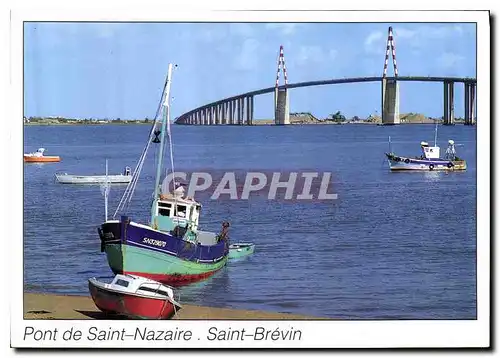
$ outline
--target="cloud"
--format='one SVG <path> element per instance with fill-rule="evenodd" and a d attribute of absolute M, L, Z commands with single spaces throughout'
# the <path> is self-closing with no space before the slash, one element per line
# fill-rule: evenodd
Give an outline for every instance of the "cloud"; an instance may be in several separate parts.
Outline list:
<path fill-rule="evenodd" d="M 338 51 L 334 49 L 330 49 L 328 52 L 328 58 L 332 60 L 337 58 Z"/>
<path fill-rule="evenodd" d="M 233 64 L 233 69 L 241 71 L 248 71 L 257 68 L 259 60 L 258 50 L 260 46 L 260 42 L 253 38 L 245 39 L 238 55 L 234 57 Z"/>
<path fill-rule="evenodd" d="M 396 29 L 393 29 L 394 36 L 394 40 L 399 39 L 397 38 L 404 39 L 409 39 L 413 38 L 418 35 L 418 31 L 404 28 L 400 28 Z"/>
<path fill-rule="evenodd" d="M 371 53 L 377 53 L 381 51 L 383 44 L 383 33 L 380 31 L 374 31 L 369 34 L 366 38 L 364 42 L 364 47 L 366 52 Z"/>
<path fill-rule="evenodd" d="M 106 39 L 110 39 L 114 37 L 124 28 L 125 24 L 113 23 L 94 23 L 92 24 L 88 24 L 88 30 L 93 34 L 99 38 Z M 84 29 L 86 25 L 82 25 Z"/>
<path fill-rule="evenodd" d="M 246 37 L 250 37 L 255 34 L 254 33 L 254 29 L 252 25 L 247 23 L 232 23 L 229 25 L 229 29 L 230 33 L 236 35 Z"/>
<path fill-rule="evenodd" d="M 431 41 L 444 40 L 458 36 L 461 36 L 464 32 L 463 26 L 459 24 L 451 25 L 424 25 L 418 26 L 413 29 L 409 29 L 405 27 L 394 28 L 395 43 L 398 39 L 405 40 L 412 40 L 407 42 L 411 47 L 416 48 L 422 47 Z"/>
<path fill-rule="evenodd" d="M 462 34 L 464 29 L 459 25 L 455 25 L 451 26 L 450 25 L 440 26 L 434 26 L 424 25 L 426 26 L 421 26 L 418 30 L 420 34 L 424 37 L 429 38 L 439 39 L 443 39 Z"/>
<path fill-rule="evenodd" d="M 304 46 L 300 46 L 298 53 L 293 57 L 298 65 L 315 64 L 322 63 L 326 61 L 333 60 L 337 57 L 337 50 L 333 49 L 324 49 L 320 46 L 314 45 L 306 45 Z"/>
<path fill-rule="evenodd" d="M 221 32 L 218 28 L 214 28 L 210 26 L 206 26 L 197 34 L 197 38 L 203 42 L 209 43 L 216 42 L 223 39 L 226 36 L 222 30 Z"/>
<path fill-rule="evenodd" d="M 269 30 L 274 30 L 278 31 L 281 35 L 290 35 L 294 33 L 296 29 L 302 25 L 303 24 L 297 23 L 268 23 L 264 26 Z"/>
<path fill-rule="evenodd" d="M 446 52 L 442 54 L 437 58 L 437 64 L 441 67 L 447 69 L 453 69 L 461 65 L 461 63 L 465 60 L 465 56 L 449 52 Z"/>
<path fill-rule="evenodd" d="M 442 41 L 462 35 L 465 31 L 463 25 L 459 24 L 448 24 L 444 25 L 418 25 L 410 28 L 403 26 L 393 26 L 394 40 L 396 48 L 402 44 L 406 47 L 411 47 L 414 51 L 419 50 L 423 47 L 428 45 L 434 41 Z M 387 33 L 377 30 L 372 32 L 365 38 L 364 47 L 366 53 L 379 54 L 386 49 L 384 45 L 387 39 Z"/>

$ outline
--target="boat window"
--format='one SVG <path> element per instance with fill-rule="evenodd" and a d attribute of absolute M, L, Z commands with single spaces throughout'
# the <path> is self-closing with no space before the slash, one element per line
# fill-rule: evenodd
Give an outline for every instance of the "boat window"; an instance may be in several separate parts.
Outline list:
<path fill-rule="evenodd" d="M 177 205 L 177 208 L 175 216 L 186 217 L 186 215 L 187 207 L 184 205 Z"/>
<path fill-rule="evenodd" d="M 127 287 L 128 287 L 129 283 L 130 282 L 120 279 L 118 279 L 115 284 L 120 286 Z"/>
<path fill-rule="evenodd" d="M 158 211 L 159 215 L 164 216 L 170 217 L 171 213 L 171 209 L 172 205 L 170 203 L 166 203 L 158 202 L 158 206 L 159 210 Z"/>
<path fill-rule="evenodd" d="M 160 208 L 159 209 L 159 215 L 164 216 L 170 217 L 170 209 Z"/>
<path fill-rule="evenodd" d="M 140 287 L 139 290 L 150 292 L 157 293 L 168 297 L 169 296 L 168 293 L 162 290 L 160 290 L 148 287 Z"/>

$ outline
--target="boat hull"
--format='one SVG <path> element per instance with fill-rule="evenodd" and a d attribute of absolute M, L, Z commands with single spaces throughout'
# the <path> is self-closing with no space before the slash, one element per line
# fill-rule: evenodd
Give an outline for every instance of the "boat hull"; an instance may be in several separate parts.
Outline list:
<path fill-rule="evenodd" d="M 209 277 L 226 265 L 229 251 L 227 241 L 222 241 L 214 245 L 201 245 L 185 241 L 170 234 L 158 231 L 144 225 L 122 220 L 112 223 L 106 223 L 101 226 L 101 250 L 106 253 L 109 266 L 114 273 L 132 274 L 148 278 L 168 285 L 179 286 L 199 281 Z"/>
<path fill-rule="evenodd" d="M 56 174 L 55 177 L 57 182 L 63 184 L 105 184 L 106 180 L 110 183 L 115 184 L 125 184 L 131 181 L 132 176 L 118 175 L 109 175 L 107 179 L 105 175 L 103 176 L 79 176 L 60 174 Z"/>
<path fill-rule="evenodd" d="M 41 163 L 56 162 L 60 162 L 61 158 L 58 156 L 36 156 L 24 155 L 24 162 L 33 163 Z"/>
<path fill-rule="evenodd" d="M 167 299 L 152 298 L 128 293 L 114 291 L 105 289 L 96 285 L 89 279 L 89 290 L 92 298 L 96 306 L 105 313 L 117 314 L 121 314 L 134 319 L 170 319 L 180 308 Z"/>
<path fill-rule="evenodd" d="M 389 166 L 391 171 L 462 171 L 466 170 L 466 162 L 462 160 L 458 161 L 454 161 L 442 159 L 422 159 L 405 157 L 397 156 L 386 154 L 388 158 Z"/>
<path fill-rule="evenodd" d="M 236 244 L 231 244 L 229 247 L 229 259 L 235 259 L 247 256 L 253 254 L 255 249 L 255 245 L 252 243 L 234 243 Z"/>

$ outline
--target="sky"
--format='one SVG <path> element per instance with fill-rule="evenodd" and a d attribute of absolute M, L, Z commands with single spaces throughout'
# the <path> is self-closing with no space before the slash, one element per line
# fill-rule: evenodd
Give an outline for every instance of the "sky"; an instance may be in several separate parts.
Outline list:
<path fill-rule="evenodd" d="M 74 118 L 142 119 L 154 117 L 158 105 L 169 62 L 177 64 L 172 81 L 172 118 L 204 104 L 250 91 L 275 86 L 279 46 L 284 45 L 284 55 L 289 83 L 349 77 L 382 76 L 385 56 L 388 26 L 393 27 L 399 76 L 443 76 L 476 77 L 476 26 L 470 23 L 199 23 L 24 23 L 24 116 L 58 116 Z M 360 83 L 299 88 L 290 90 L 290 112 L 310 112 L 321 119 L 339 110 L 348 117 L 357 116 L 364 118 L 371 114 L 380 114 L 380 83 Z M 400 113 L 423 113 L 428 116 L 439 117 L 443 114 L 443 85 L 438 83 L 401 82 L 400 87 Z M 273 118 L 273 94 L 266 94 L 254 98 L 254 119 Z M 463 85 L 455 84 L 455 116 L 463 116 Z M 393 75 L 391 59 L 387 75 Z"/>

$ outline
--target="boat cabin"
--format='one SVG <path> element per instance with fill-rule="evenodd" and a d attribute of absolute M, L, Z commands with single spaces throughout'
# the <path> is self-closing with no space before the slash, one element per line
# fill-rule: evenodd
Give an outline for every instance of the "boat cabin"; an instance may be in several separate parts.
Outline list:
<path fill-rule="evenodd" d="M 440 148 L 436 146 L 430 147 L 428 143 L 423 141 L 422 143 L 421 141 L 421 146 L 423 154 L 423 157 L 426 159 L 438 159 L 440 156 Z"/>
<path fill-rule="evenodd" d="M 131 168 L 128 166 L 126 166 L 124 170 L 124 171 L 123 175 L 126 176 L 130 176 L 131 174 Z"/>
<path fill-rule="evenodd" d="M 157 230 L 169 232 L 176 230 L 179 230 L 174 234 L 181 236 L 189 229 L 194 233 L 196 233 L 198 227 L 201 208 L 201 204 L 197 202 L 192 198 L 184 197 L 177 192 L 173 194 L 169 193 L 165 194 L 161 194 L 154 212 L 154 226 Z"/>
<path fill-rule="evenodd" d="M 107 288 L 128 293 L 137 294 L 158 298 L 168 298 L 174 299 L 174 294 L 172 288 L 155 281 L 140 276 L 117 274 L 111 283 L 104 286 Z"/>
<path fill-rule="evenodd" d="M 45 152 L 45 148 L 38 148 L 36 152 L 29 153 L 28 155 L 30 156 L 39 157 L 43 157 L 44 154 L 43 153 Z"/>

